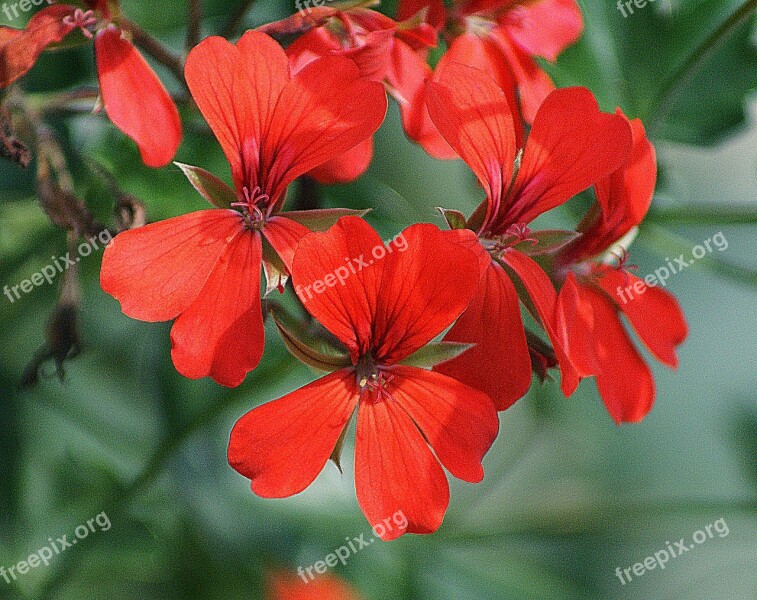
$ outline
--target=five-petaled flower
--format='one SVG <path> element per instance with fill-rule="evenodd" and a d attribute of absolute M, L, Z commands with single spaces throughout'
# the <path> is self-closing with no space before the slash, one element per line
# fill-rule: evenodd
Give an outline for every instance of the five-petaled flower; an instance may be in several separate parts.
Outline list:
<path fill-rule="evenodd" d="M 60 42 L 73 31 L 81 30 L 87 38 L 94 38 L 96 63 L 102 101 L 109 118 L 119 129 L 137 144 L 144 164 L 155 168 L 167 165 L 173 158 L 180 144 L 182 135 L 180 118 L 174 102 L 155 73 L 119 27 L 120 9 L 113 0 L 88 0 L 89 11 L 67 4 L 57 4 L 44 8 L 33 16 L 23 30 L 0 26 L 0 87 L 6 87 L 30 70 L 46 47 Z"/>
<path fill-rule="evenodd" d="M 228 453 L 230 465 L 251 480 L 252 491 L 263 497 L 286 497 L 301 492 L 314 480 L 329 459 L 356 409 L 355 482 L 358 501 L 369 523 L 378 523 L 400 510 L 407 517 L 407 528 L 386 531 L 382 537 L 388 541 L 408 532 L 427 533 L 435 531 L 441 523 L 449 501 L 449 486 L 439 461 L 456 477 L 475 483 L 483 479 L 482 459 L 499 432 L 496 409 L 488 396 L 445 375 L 402 363 L 444 330 L 463 312 L 474 294 L 480 277 L 480 260 L 464 243 L 476 243 L 473 232 L 442 232 L 433 225 L 419 224 L 404 230 L 408 251 L 390 253 L 338 284 L 307 300 L 306 309 L 347 348 L 342 367 L 303 388 L 249 411 L 233 428 Z M 305 289 L 355 258 L 372 256 L 372 250 L 383 244 L 377 233 L 361 218 L 344 217 L 325 233 L 312 233 L 301 240 L 291 268 L 295 289 Z"/>
<path fill-rule="evenodd" d="M 485 191 L 487 197 L 464 226 L 476 232 L 481 240 L 474 246 L 487 267 L 471 305 L 448 333 L 445 340 L 477 344 L 474 349 L 436 368 L 440 371 L 487 392 L 502 410 L 524 395 L 530 385 L 532 366 L 514 281 L 526 289 L 520 297 L 544 328 L 553 346 L 561 369 L 563 393 L 570 396 L 578 384 L 578 375 L 565 350 L 555 322 L 557 293 L 547 274 L 532 257 L 552 251 L 539 240 L 540 235 L 526 227 L 539 215 L 558 206 L 619 168 L 625 161 L 631 146 L 631 132 L 626 118 L 601 112 L 594 97 L 586 88 L 565 88 L 552 92 L 537 113 L 524 150 L 517 152 L 513 118 L 505 92 L 485 72 L 454 62 L 446 67 L 439 82 L 429 82 L 428 105 L 430 116 L 444 137 L 475 173 Z"/>
<path fill-rule="evenodd" d="M 171 331 L 172 357 L 177 370 L 189 378 L 209 376 L 225 386 L 236 386 L 259 364 L 265 344 L 260 295 L 261 265 L 265 265 L 270 289 L 284 285 L 297 241 L 310 230 L 302 224 L 323 216 L 312 210 L 307 213 L 281 213 L 287 187 L 297 177 L 370 137 L 380 125 L 386 113 L 386 96 L 381 84 L 363 79 L 353 61 L 339 57 L 321 58 L 292 77 L 285 51 L 266 34 L 249 31 L 234 45 L 220 37 L 208 37 L 189 53 L 185 77 L 196 102 L 217 137 L 230 164 L 235 190 L 226 206 L 195 212 L 119 234 L 105 251 L 101 276 L 102 288 L 120 301 L 125 314 L 146 321 L 176 320 Z M 225 186 L 216 179 L 216 187 Z"/>
<path fill-rule="evenodd" d="M 676 349 L 687 337 L 687 324 L 677 301 L 669 292 L 658 287 L 650 287 L 644 293 L 629 300 L 623 297 L 622 290 L 640 280 L 626 265 L 627 252 L 622 244 L 618 253 L 610 251 L 607 256 L 611 263 L 592 261 L 629 235 L 641 223 L 651 204 L 656 180 L 656 163 L 654 146 L 647 140 L 642 122 L 637 119 L 630 122 L 633 133 L 633 147 L 626 163 L 618 170 L 595 185 L 596 202 L 577 229 L 584 234 L 560 250 L 555 259 L 555 279 L 562 283 L 557 305 L 558 324 L 567 351 L 580 376 L 595 376 L 600 394 L 609 413 L 617 423 L 640 421 L 651 409 L 654 401 L 655 387 L 652 372 L 632 343 L 622 324 L 620 313 L 624 314 L 643 343 L 652 354 L 669 367 L 675 368 L 678 363 Z"/>

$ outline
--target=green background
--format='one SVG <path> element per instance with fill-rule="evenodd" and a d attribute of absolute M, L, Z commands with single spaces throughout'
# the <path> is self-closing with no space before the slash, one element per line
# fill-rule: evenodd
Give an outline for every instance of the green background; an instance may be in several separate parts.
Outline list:
<path fill-rule="evenodd" d="M 607 111 L 619 105 L 631 116 L 643 118 L 658 149 L 660 176 L 656 200 L 631 254 L 642 276 L 721 231 L 729 245 L 669 279 L 668 287 L 681 301 L 691 329 L 676 373 L 654 364 L 658 391 L 655 409 L 641 424 L 617 427 L 606 413 L 592 381 L 584 381 L 574 397 L 563 399 L 555 383 L 535 384 L 528 395 L 501 416 L 501 433 L 485 461 L 487 476 L 478 486 L 452 481 L 452 498 L 444 524 L 434 536 L 405 536 L 396 542 L 372 544 L 335 570 L 372 599 L 757 599 L 757 429 L 755 333 L 757 150 L 757 57 L 753 17 L 731 28 L 729 18 L 756 5 L 732 0 L 657 1 L 624 18 L 610 0 L 583 0 L 586 33 L 548 70 L 560 85 L 587 85 Z M 261 598 L 263 576 L 270 568 L 309 566 L 352 537 L 371 533 L 353 494 L 351 441 L 345 452 L 343 476 L 330 464 L 306 492 L 286 500 L 260 500 L 225 462 L 229 428 L 242 413 L 314 379 L 314 374 L 291 359 L 270 327 L 264 361 L 242 386 L 230 391 L 207 381 L 188 381 L 176 373 L 170 362 L 169 324 L 148 324 L 128 319 L 98 286 L 99 253 L 82 260 L 83 293 L 81 316 L 83 354 L 68 364 L 64 384 L 49 373 L 36 387 L 21 391 L 18 384 L 25 366 L 44 339 L 45 322 L 56 301 L 57 285 L 43 286 L 13 303 L 0 296 L 0 564 L 6 568 L 105 510 L 112 524 L 9 586 L 0 578 L 0 598 Z M 376 157 L 368 174 L 353 184 L 323 190 L 328 206 L 373 207 L 369 220 L 387 237 L 415 220 L 441 223 L 434 206 L 471 211 L 482 195 L 463 163 L 433 161 L 403 136 L 394 102 L 377 137 Z M 79 193 L 108 224 L 113 199 L 82 164 L 81 155 L 94 157 L 116 175 L 119 185 L 145 202 L 152 221 L 205 207 L 176 167 L 153 171 L 141 165 L 135 146 L 102 117 L 84 115 L 51 122 L 66 142 Z M 34 198 L 34 172 L 0 162 L 0 285 L 16 285 L 66 250 L 64 234 L 47 221 Z M 21 84 L 31 94 L 95 83 L 91 46 L 46 54 Z M 123 0 L 124 13 L 178 51 L 184 39 L 185 2 Z M 614 573 L 722 518 L 730 531 L 622 586 Z M 214 139 L 189 130 L 176 159 L 228 177 L 228 168 Z M 293 13 L 294 6 L 282 0 L 259 0 L 246 19 L 250 27 Z M 204 35 L 217 32 L 236 2 L 205 2 Z M 567 226 L 575 224 L 583 206 L 578 199 L 540 223 Z M 169 73 L 158 67 L 165 82 L 179 90 Z M 185 112 L 188 122 L 201 123 L 197 113 Z"/>

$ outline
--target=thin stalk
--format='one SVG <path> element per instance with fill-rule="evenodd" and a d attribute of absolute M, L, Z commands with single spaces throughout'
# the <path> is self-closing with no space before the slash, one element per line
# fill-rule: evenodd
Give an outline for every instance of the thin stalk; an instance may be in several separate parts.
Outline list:
<path fill-rule="evenodd" d="M 167 67 L 170 71 L 182 85 L 186 86 L 184 75 L 184 64 L 182 59 L 171 51 L 161 42 L 146 32 L 133 22 L 125 18 L 120 21 L 121 27 L 132 34 L 134 42 L 138 46 L 160 63 Z"/>
<path fill-rule="evenodd" d="M 251 8 L 255 1 L 256 0 L 245 0 L 239 4 L 237 8 L 232 14 L 219 33 L 220 37 L 230 38 L 236 35 L 244 20 L 247 13 Z"/>
<path fill-rule="evenodd" d="M 713 54 L 735 29 L 749 18 L 757 7 L 757 0 L 747 0 L 699 46 L 694 50 L 688 58 L 664 83 L 653 105 L 657 107 L 654 113 L 649 117 L 647 130 L 651 134 L 657 130 L 674 106 L 679 95 L 702 66 L 710 59 Z"/>

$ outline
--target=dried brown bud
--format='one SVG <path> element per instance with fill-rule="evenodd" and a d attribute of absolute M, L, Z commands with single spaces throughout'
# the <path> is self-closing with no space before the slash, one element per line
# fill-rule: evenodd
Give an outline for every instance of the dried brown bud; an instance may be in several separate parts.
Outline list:
<path fill-rule="evenodd" d="M 25 144 L 15 137 L 12 122 L 11 113 L 5 108 L 0 106 L 0 156 L 25 168 L 30 164 L 32 156 Z"/>
<path fill-rule="evenodd" d="M 114 221 L 119 232 L 140 227 L 145 225 L 147 221 L 146 209 L 143 203 L 133 196 L 126 194 L 118 194 L 114 209 Z"/>

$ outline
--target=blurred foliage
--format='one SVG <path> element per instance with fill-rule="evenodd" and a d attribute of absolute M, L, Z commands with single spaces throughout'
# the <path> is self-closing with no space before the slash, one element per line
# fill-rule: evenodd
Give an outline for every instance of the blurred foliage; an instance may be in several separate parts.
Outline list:
<path fill-rule="evenodd" d="M 502 432 L 486 460 L 487 478 L 477 486 L 452 482 L 452 500 L 445 524 L 435 536 L 407 536 L 389 544 L 375 544 L 336 569 L 371 599 L 617 599 L 688 598 L 754 600 L 757 587 L 757 488 L 755 386 L 755 257 L 757 110 L 747 129 L 749 96 L 757 82 L 753 0 L 660 0 L 624 18 L 612 1 L 582 0 L 587 29 L 582 40 L 547 68 L 560 85 L 588 85 L 607 111 L 619 105 L 630 115 L 644 118 L 658 147 L 662 176 L 653 213 L 632 252 L 643 274 L 722 229 L 730 245 L 668 282 L 688 314 L 691 330 L 677 374 L 657 368 L 658 406 L 642 424 L 617 428 L 605 413 L 592 382 L 584 382 L 576 396 L 564 400 L 554 384 L 538 385 L 502 418 Z M 21 373 L 43 339 L 45 323 L 56 302 L 56 285 L 39 287 L 15 302 L 0 299 L 0 462 L 0 565 L 10 566 L 105 510 L 113 525 L 10 584 L 0 578 L 0 598 L 262 598 L 262 580 L 267 568 L 309 566 L 342 544 L 345 537 L 370 532 L 355 499 L 350 449 L 346 450 L 343 476 L 330 464 L 311 488 L 294 498 L 272 501 L 257 498 L 225 462 L 230 425 L 244 412 L 310 381 L 315 376 L 288 356 L 270 323 L 265 360 L 241 387 L 230 391 L 206 381 L 186 381 L 170 363 L 169 324 L 147 324 L 128 319 L 98 287 L 99 254 L 82 261 L 82 354 L 69 364 L 63 384 L 50 373 L 34 389 L 20 390 Z M 482 198 L 471 174 L 460 162 L 436 162 L 404 138 L 394 105 L 377 137 L 377 156 L 368 174 L 353 184 L 323 190 L 327 205 L 374 209 L 368 219 L 387 237 L 415 220 L 441 222 L 433 207 L 441 205 L 469 212 Z M 121 188 L 144 202 L 153 221 L 204 207 L 202 201 L 175 166 L 153 172 L 142 165 L 135 147 L 100 115 L 56 118 L 51 124 L 64 142 L 78 189 L 99 220 L 110 223 L 113 195 L 87 162 L 93 160 L 112 172 Z M 65 251 L 65 236 L 47 221 L 35 201 L 33 172 L 0 162 L 0 285 L 16 284 Z M 41 94 L 95 83 L 91 46 L 46 54 L 22 84 L 27 92 Z M 660 569 L 622 586 L 614 573 L 722 517 L 729 524 L 729 536 L 713 539 Z M 123 0 L 124 13 L 178 52 L 185 38 L 185 2 Z M 217 144 L 203 131 L 201 117 L 187 108 L 185 140 L 176 160 L 201 166 L 228 180 L 228 167 Z M 243 22 L 250 27 L 291 14 L 294 3 L 258 0 Z M 239 2 L 204 1 L 203 35 L 219 32 Z M 579 201 L 549 217 L 558 227 L 575 224 Z M 174 92 L 181 89 L 159 65 L 156 69 Z"/>

